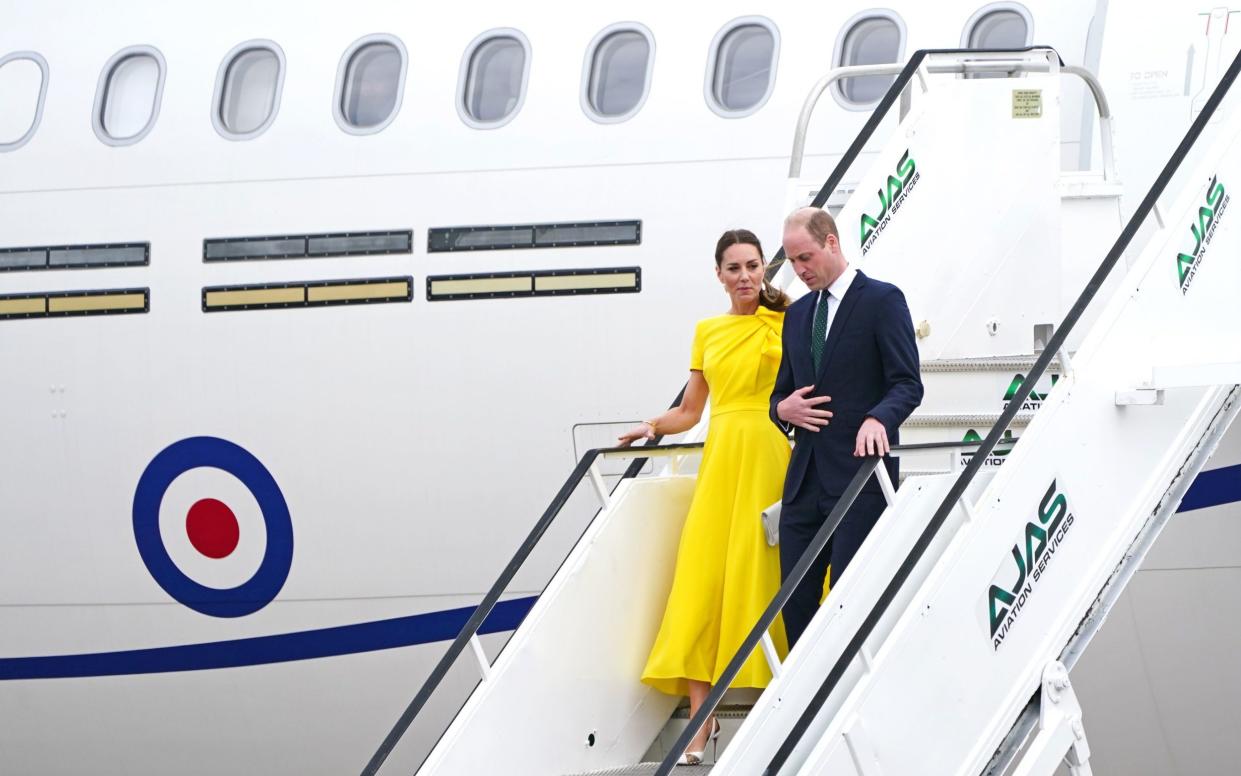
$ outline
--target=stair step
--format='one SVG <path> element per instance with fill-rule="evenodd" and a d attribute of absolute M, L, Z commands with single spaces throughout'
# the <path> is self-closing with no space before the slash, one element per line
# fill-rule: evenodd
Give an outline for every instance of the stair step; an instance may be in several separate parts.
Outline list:
<path fill-rule="evenodd" d="M 635 765 L 571 775 L 574 776 L 653 776 L 660 763 L 650 762 Z M 678 766 L 676 772 L 678 776 L 691 776 L 707 774 L 712 770 L 713 765 L 706 764 L 697 766 Z"/>
<path fill-rule="evenodd" d="M 720 719 L 745 719 L 753 708 L 753 704 L 721 704 L 716 708 L 715 716 Z M 670 719 L 683 719 L 687 720 L 689 717 L 689 706 L 679 706 Z"/>
<path fill-rule="evenodd" d="M 1031 355 L 993 356 L 931 360 L 921 362 L 921 369 L 923 373 L 1008 371 L 1013 370 L 1029 370 L 1040 356 L 1032 354 Z M 1060 371 L 1060 360 L 1057 355 L 1049 365 L 1049 371 Z"/>
<path fill-rule="evenodd" d="M 902 428 L 930 427 L 935 428 L 950 427 L 991 428 L 999 419 L 1002 414 L 998 412 L 988 413 L 915 413 L 902 424 Z M 1034 412 L 1021 412 L 1014 416 L 1011 426 L 1015 427 L 1028 425 L 1034 416 Z"/>

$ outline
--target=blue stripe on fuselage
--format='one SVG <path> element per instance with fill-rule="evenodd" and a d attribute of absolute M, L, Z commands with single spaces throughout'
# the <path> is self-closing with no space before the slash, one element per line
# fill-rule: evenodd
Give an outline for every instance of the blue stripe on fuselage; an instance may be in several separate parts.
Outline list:
<path fill-rule="evenodd" d="M 0 680 L 37 679 L 108 676 L 218 669 L 346 655 L 443 641 L 455 638 L 475 608 L 466 607 L 372 622 L 291 633 L 207 643 L 89 654 L 0 658 Z M 1184 512 L 1241 501 L 1241 464 L 1201 472 L 1188 490 L 1177 512 Z M 536 600 L 535 596 L 499 602 L 480 630 L 481 634 L 515 630 Z"/>
<path fill-rule="evenodd" d="M 1177 511 L 1179 513 L 1241 501 L 1241 464 L 1201 471 L 1188 489 Z"/>
<path fill-rule="evenodd" d="M 402 647 L 454 639 L 473 612 L 474 606 L 377 621 L 298 632 L 206 643 L 88 654 L 0 658 L 0 680 L 111 676 L 216 669 L 321 658 Z M 537 598 L 527 597 L 497 603 L 479 631 L 485 634 L 515 630 Z"/>

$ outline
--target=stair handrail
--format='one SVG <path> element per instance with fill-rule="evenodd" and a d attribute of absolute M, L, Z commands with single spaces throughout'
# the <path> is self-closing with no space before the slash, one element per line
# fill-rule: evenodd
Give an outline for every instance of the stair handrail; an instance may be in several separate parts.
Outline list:
<path fill-rule="evenodd" d="M 362 771 L 363 776 L 374 776 L 443 680 L 457 659 L 471 643 L 517 573 L 554 522 L 581 482 L 589 476 L 597 458 L 641 452 L 650 455 L 670 455 L 690 453 L 703 447 L 703 443 L 690 443 L 633 447 L 594 448 L 585 452 L 545 510 L 440 659 Z M 630 466 L 620 480 L 633 479 L 644 466 Z M 593 517 L 583 530 L 583 534 L 593 522 Z M 648 458 L 638 459 L 644 463 Z"/>
<path fill-rule="evenodd" d="M 777 774 L 837 685 L 917 564 L 925 553 L 934 537 L 965 492 L 1037 383 L 1045 373 L 1053 357 L 1062 351 L 1070 334 L 1100 290 L 1140 228 L 1155 208 L 1159 198 L 1211 119 L 1241 71 L 1241 52 L 1222 76 L 1201 112 L 1197 117 L 1067 314 L 1046 345 L 1014 396 L 984 439 L 977 453 L 960 474 L 900 566 L 767 766 L 765 774 Z"/>
<path fill-rule="evenodd" d="M 890 505 L 895 491 L 886 468 L 878 465 L 883 458 L 872 455 L 863 458 L 859 469 L 793 568 L 784 579 L 779 589 L 714 684 L 696 714 L 692 715 L 685 729 L 675 741 L 655 771 L 655 776 L 669 776 L 697 733 L 717 709 L 729 687 L 806 575 L 871 476 L 877 476 Z M 981 447 L 981 441 L 923 443 L 891 446 L 891 451 L 898 456 L 902 453 Z M 1016 445 L 1016 438 L 1005 441 Z"/>
<path fill-rule="evenodd" d="M 449 670 L 475 637 L 524 562 L 531 554 L 582 481 L 591 475 L 592 467 L 599 458 L 640 456 L 634 462 L 645 462 L 651 457 L 669 457 L 691 454 L 704 448 L 703 442 L 669 444 L 649 444 L 645 446 L 594 448 L 585 452 L 543 513 L 431 672 L 362 771 L 363 776 L 374 776 L 446 676 Z M 914 452 L 939 449 L 967 449 L 979 447 L 980 441 L 943 442 L 892 446 L 893 452 Z M 643 466 L 631 467 L 621 476 L 621 481 L 635 478 Z M 597 517 L 597 513 L 583 529 L 583 535 Z"/>

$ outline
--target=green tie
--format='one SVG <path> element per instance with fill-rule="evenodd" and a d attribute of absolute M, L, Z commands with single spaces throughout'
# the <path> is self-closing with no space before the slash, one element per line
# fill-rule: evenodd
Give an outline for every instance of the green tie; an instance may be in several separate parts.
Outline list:
<path fill-rule="evenodd" d="M 825 288 L 821 293 L 816 309 L 812 329 L 812 336 L 811 349 L 816 375 L 819 370 L 822 358 L 827 330 L 828 306 L 830 295 Z"/>

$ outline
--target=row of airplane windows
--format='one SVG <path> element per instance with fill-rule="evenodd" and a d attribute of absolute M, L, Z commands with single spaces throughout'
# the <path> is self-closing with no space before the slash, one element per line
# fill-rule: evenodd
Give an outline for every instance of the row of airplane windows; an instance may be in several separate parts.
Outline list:
<path fill-rule="evenodd" d="M 641 244 L 642 220 L 608 220 L 604 221 L 462 226 L 430 228 L 427 233 L 427 253 L 509 250 L 532 248 L 572 248 L 635 245 Z M 413 229 L 367 232 L 351 232 L 208 238 L 203 240 L 202 260 L 208 263 L 219 262 L 409 254 L 413 252 Z M 112 268 L 146 265 L 150 264 L 150 244 L 146 242 L 68 245 L 0 247 L 0 272 Z"/>
<path fill-rule="evenodd" d="M 733 20 L 718 32 L 710 48 L 704 93 L 709 108 L 724 118 L 746 117 L 761 108 L 772 91 L 779 51 L 779 30 L 769 18 L 753 16 Z M 483 32 L 467 48 L 461 62 L 456 110 L 465 124 L 476 129 L 496 129 L 515 118 L 525 99 L 532 49 L 524 33 L 507 27 Z M 610 25 L 598 33 L 588 47 L 582 75 L 581 105 L 587 116 L 600 123 L 617 123 L 631 118 L 641 109 L 651 86 L 654 57 L 654 35 L 642 24 L 627 22 Z M 409 59 L 403 42 L 392 34 L 372 34 L 353 42 L 341 57 L 332 108 L 340 129 L 351 134 L 373 134 L 387 127 L 399 113 Z M 283 49 L 272 40 L 250 40 L 235 47 L 223 58 L 214 87 L 212 121 L 219 135 L 240 142 L 260 136 L 277 118 L 286 67 Z M 112 56 L 101 71 L 92 116 L 93 129 L 101 142 L 116 146 L 135 144 L 151 131 L 158 117 L 166 69 L 163 53 L 151 46 L 131 46 Z M 0 58 L 0 152 L 14 150 L 29 141 L 39 126 L 47 90 L 49 65 L 39 53 L 24 50 Z M 896 63 L 903 57 L 906 35 L 904 21 L 892 10 L 874 9 L 856 15 L 840 31 L 834 53 L 835 66 Z M 1029 11 L 1016 2 L 994 2 L 980 8 L 966 23 L 961 45 L 970 48 L 1019 48 L 1030 44 L 1033 25 Z M 865 109 L 878 100 L 891 82 L 892 76 L 862 76 L 841 81 L 833 96 L 848 109 Z"/>

